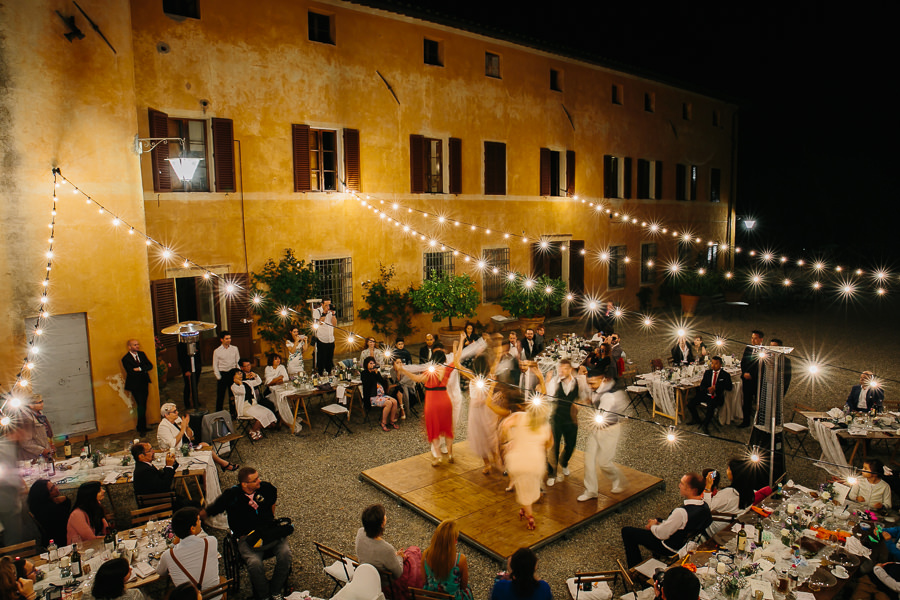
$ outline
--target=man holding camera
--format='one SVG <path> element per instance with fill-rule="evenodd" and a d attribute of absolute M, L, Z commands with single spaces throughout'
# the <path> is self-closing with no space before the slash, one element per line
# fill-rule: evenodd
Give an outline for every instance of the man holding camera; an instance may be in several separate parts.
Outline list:
<path fill-rule="evenodd" d="M 323 371 L 330 372 L 333 368 L 333 359 L 335 346 L 334 327 L 336 323 L 335 311 L 331 308 L 331 300 L 327 299 L 323 301 L 321 308 L 315 308 L 312 312 L 312 318 L 317 340 L 316 345 L 316 372 L 320 373 Z"/>

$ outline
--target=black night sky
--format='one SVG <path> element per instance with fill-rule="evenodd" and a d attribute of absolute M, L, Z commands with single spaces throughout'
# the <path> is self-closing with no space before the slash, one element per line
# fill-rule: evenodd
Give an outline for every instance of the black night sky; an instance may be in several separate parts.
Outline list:
<path fill-rule="evenodd" d="M 810 256 L 828 256 L 863 268 L 876 263 L 897 267 L 896 201 L 898 152 L 896 105 L 897 65 L 896 24 L 900 11 L 893 3 L 834 4 L 827 8 L 824 3 L 694 2 L 616 2 L 580 0 L 546 3 L 544 7 L 510 0 L 459 0 L 452 2 L 363 2 L 433 19 L 438 15 L 449 15 L 448 24 L 470 28 L 479 25 L 539 44 L 571 49 L 572 53 L 603 58 L 740 104 L 737 216 L 752 214 L 759 222 L 753 239 L 738 237 L 739 243 Z"/>

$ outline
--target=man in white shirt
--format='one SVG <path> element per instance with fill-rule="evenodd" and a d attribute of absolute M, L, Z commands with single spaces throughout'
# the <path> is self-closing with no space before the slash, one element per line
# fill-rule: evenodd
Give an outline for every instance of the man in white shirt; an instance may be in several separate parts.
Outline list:
<path fill-rule="evenodd" d="M 622 493 L 627 486 L 627 479 L 614 462 L 617 445 L 621 435 L 620 415 L 623 414 L 628 405 L 628 396 L 624 390 L 614 390 L 615 378 L 601 377 L 591 377 L 588 381 L 591 387 L 595 389 L 591 399 L 592 405 L 599 410 L 590 428 L 585 455 L 585 473 L 584 478 L 585 492 L 576 499 L 582 502 L 598 497 L 599 486 L 597 475 L 599 469 L 612 485 L 610 492 L 614 494 Z"/>
<path fill-rule="evenodd" d="M 223 410 L 224 400 L 232 383 L 227 374 L 233 369 L 238 368 L 240 357 L 239 349 L 231 345 L 231 335 L 229 331 L 223 330 L 220 335 L 221 345 L 213 351 L 213 368 L 214 374 L 217 380 L 216 412 Z"/>
<path fill-rule="evenodd" d="M 326 299 L 320 308 L 313 309 L 312 314 L 313 326 L 315 330 L 317 339 L 316 348 L 316 372 L 320 373 L 323 371 L 330 372 L 333 368 L 333 360 L 335 345 L 334 327 L 336 323 L 335 311 L 331 307 L 331 303 L 330 299 Z"/>
<path fill-rule="evenodd" d="M 216 537 L 210 536 L 198 537 L 202 532 L 199 509 L 192 507 L 186 507 L 175 512 L 172 518 L 171 525 L 177 541 L 176 545 L 162 554 L 156 572 L 161 576 L 170 575 L 175 586 L 190 582 L 200 591 L 219 584 L 219 569 Z"/>
<path fill-rule="evenodd" d="M 574 374 L 571 362 L 567 359 L 560 359 L 556 374 L 547 385 L 547 397 L 555 400 L 555 408 L 550 421 L 553 434 L 553 445 L 550 452 L 548 486 L 552 486 L 569 474 L 568 463 L 574 451 L 577 437 L 577 418 L 578 404 L 585 404 L 591 392 L 584 376 Z M 564 449 L 560 453 L 561 443 L 564 442 Z"/>

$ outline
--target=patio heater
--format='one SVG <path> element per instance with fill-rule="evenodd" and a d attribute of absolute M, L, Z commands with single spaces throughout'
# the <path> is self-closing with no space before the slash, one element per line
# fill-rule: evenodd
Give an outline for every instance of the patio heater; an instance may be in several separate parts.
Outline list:
<path fill-rule="evenodd" d="M 758 406 L 751 434 L 750 444 L 769 448 L 768 485 L 772 486 L 774 481 L 780 478 L 786 469 L 783 445 L 783 402 L 785 390 L 785 367 L 786 355 L 793 351 L 793 347 L 775 346 L 757 346 L 752 348 L 760 364 L 757 395 Z"/>
<path fill-rule="evenodd" d="M 191 373 L 193 374 L 196 370 L 199 353 L 198 344 L 201 332 L 217 328 L 217 324 L 198 321 L 184 321 L 160 330 L 162 334 L 173 335 L 178 335 L 179 342 L 186 344 L 185 349 L 191 363 Z M 193 375 L 188 378 L 191 388 L 191 396 L 196 407 L 198 399 L 197 391 Z"/>

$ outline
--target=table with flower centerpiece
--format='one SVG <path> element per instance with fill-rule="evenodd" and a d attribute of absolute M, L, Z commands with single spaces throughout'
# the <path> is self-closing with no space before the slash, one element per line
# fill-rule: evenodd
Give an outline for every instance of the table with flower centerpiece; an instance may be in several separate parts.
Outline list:
<path fill-rule="evenodd" d="M 815 411 L 798 411 L 799 414 L 807 419 L 811 435 L 822 447 L 823 458 L 830 463 L 834 463 L 839 466 L 825 469 L 837 476 L 846 476 L 844 469 L 852 465 L 858 450 L 863 448 L 863 460 L 865 457 L 867 440 L 880 440 L 896 444 L 900 439 L 900 415 L 888 412 L 875 415 L 862 412 L 846 412 L 838 408 L 833 408 L 827 412 Z M 838 440 L 849 440 L 852 447 L 849 457 L 846 457 Z"/>
<path fill-rule="evenodd" d="M 880 515 L 877 521 L 857 507 L 838 504 L 829 488 L 813 490 L 789 482 L 787 487 L 778 490 L 707 541 L 674 562 L 696 571 L 706 597 L 715 598 L 787 600 L 791 597 L 802 600 L 804 592 L 819 600 L 832 600 L 858 571 L 869 550 L 864 544 L 870 535 L 880 535 L 879 525 L 887 520 L 890 525 L 896 524 L 897 514 Z M 650 559 L 634 568 L 635 572 L 645 574 L 655 563 Z M 739 532 L 743 528 L 747 536 L 744 551 L 738 551 Z"/>
<path fill-rule="evenodd" d="M 636 383 L 649 388 L 653 402 L 652 414 L 654 418 L 658 415 L 675 420 L 677 426 L 679 419 L 685 419 L 685 402 L 688 392 L 698 388 L 708 367 L 704 365 L 692 365 L 681 367 L 670 367 L 637 376 Z M 732 364 L 723 365 L 723 369 L 731 376 L 733 388 L 726 393 L 718 415 L 720 424 L 725 425 L 743 418 L 742 397 L 742 381 L 739 367 Z M 724 357 L 722 361 L 731 362 L 729 357 Z"/>
<path fill-rule="evenodd" d="M 294 433 L 299 433 L 304 422 L 311 430 L 312 426 L 308 411 L 307 401 L 313 398 L 334 394 L 339 403 L 347 405 L 347 420 L 350 420 L 352 409 L 352 400 L 361 382 L 358 376 L 354 378 L 349 372 L 344 374 L 319 378 L 298 377 L 293 381 L 285 384 L 273 386 L 269 388 L 282 421 L 291 426 Z"/>

